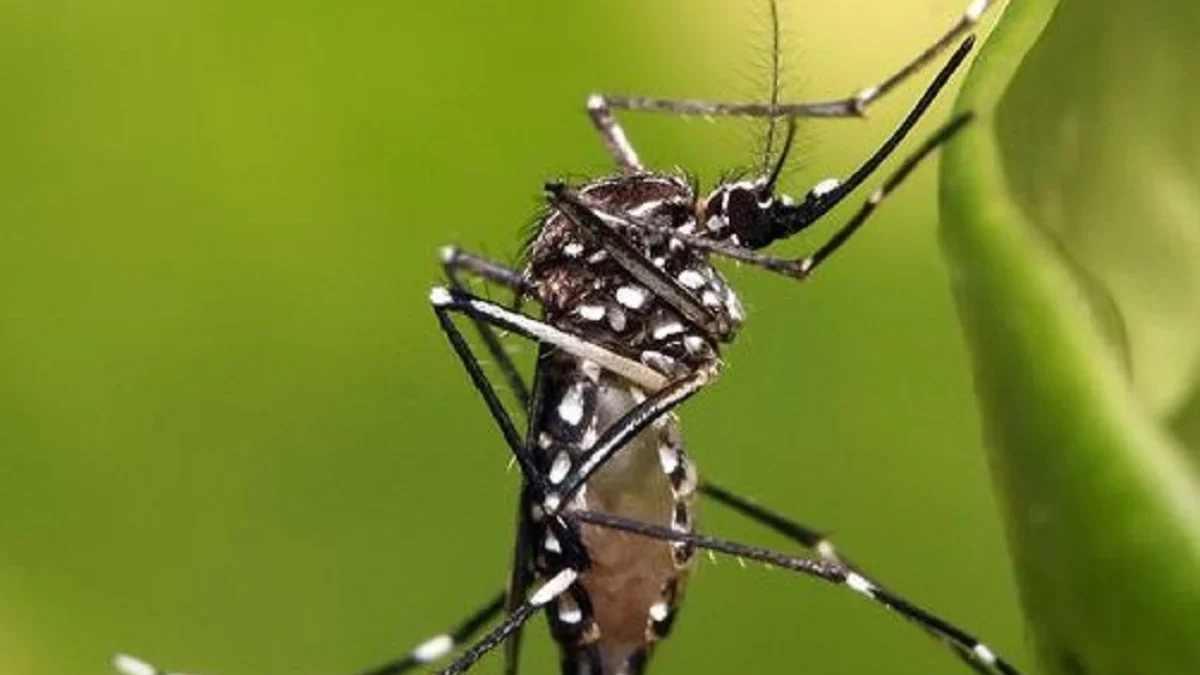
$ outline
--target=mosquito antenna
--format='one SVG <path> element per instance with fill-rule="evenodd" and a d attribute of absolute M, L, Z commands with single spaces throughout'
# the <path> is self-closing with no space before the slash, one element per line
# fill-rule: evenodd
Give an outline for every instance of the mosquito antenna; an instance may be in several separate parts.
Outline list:
<path fill-rule="evenodd" d="M 761 191 L 761 195 L 768 196 L 773 193 L 777 182 L 784 167 L 795 137 L 797 123 L 795 117 L 789 117 L 787 131 L 781 151 Z M 772 118 L 773 125 L 775 118 Z"/>
<path fill-rule="evenodd" d="M 781 61 L 780 28 L 777 0 L 769 0 L 771 36 L 770 110 L 772 114 L 768 117 L 762 167 L 764 171 L 770 166 L 777 126 L 778 118 L 774 113 L 779 103 L 781 84 Z"/>

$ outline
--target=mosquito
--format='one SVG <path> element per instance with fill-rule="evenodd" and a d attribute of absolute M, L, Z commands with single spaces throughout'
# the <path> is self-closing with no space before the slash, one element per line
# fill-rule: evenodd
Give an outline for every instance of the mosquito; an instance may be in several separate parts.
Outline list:
<path fill-rule="evenodd" d="M 655 645 L 670 635 L 697 550 L 715 551 L 788 569 L 849 589 L 915 623 L 976 672 L 1018 675 L 1018 670 L 973 635 L 891 591 L 843 556 L 817 531 L 701 479 L 683 444 L 676 408 L 716 380 L 722 367 L 720 348 L 733 340 L 745 317 L 738 297 L 711 259 L 730 259 L 805 281 L 855 234 L 883 201 L 925 159 L 970 121 L 969 113 L 954 118 L 925 140 L 820 247 L 798 260 L 773 256 L 759 251 L 808 228 L 857 190 L 901 144 L 970 53 L 975 39 L 968 34 L 992 3 L 975 0 L 938 40 L 888 78 L 845 99 L 781 104 L 776 86 L 769 103 L 732 103 L 594 95 L 587 100 L 587 113 L 617 165 L 618 173 L 574 187 L 555 181 L 545 186 L 547 205 L 519 270 L 451 246 L 442 251 L 447 284 L 431 289 L 430 300 L 439 325 L 487 407 L 522 475 L 510 584 L 452 630 L 429 639 L 403 657 L 366 671 L 361 675 L 395 675 L 441 659 L 468 645 L 441 675 L 463 673 L 503 642 L 505 673 L 518 672 L 521 627 L 541 610 L 559 647 L 563 675 L 638 675 L 644 672 Z M 620 110 L 689 115 L 754 117 L 769 120 L 766 160 L 757 179 L 722 182 L 704 196 L 682 175 L 646 169 L 613 113 Z M 854 117 L 957 43 L 952 53 L 887 140 L 844 179 L 823 180 L 798 200 L 776 191 L 801 117 Z M 810 559 L 698 534 L 693 528 L 697 496 L 705 496 L 777 532 L 816 555 Z M 523 435 L 456 320 L 457 315 L 473 323 L 502 380 L 526 413 Z M 527 382 L 501 342 L 501 330 L 538 344 L 532 382 Z M 507 306 L 470 293 L 467 279 L 473 277 L 511 290 L 516 301 Z M 127 675 L 159 675 L 161 670 L 122 654 L 115 665 Z M 787 120 L 786 135 L 776 158 L 770 149 L 778 120 Z M 540 305 L 540 317 L 520 311 L 525 299 Z M 774 0 L 770 4 L 778 54 L 778 19 Z M 477 634 L 503 614 L 503 619 L 478 639 Z"/>

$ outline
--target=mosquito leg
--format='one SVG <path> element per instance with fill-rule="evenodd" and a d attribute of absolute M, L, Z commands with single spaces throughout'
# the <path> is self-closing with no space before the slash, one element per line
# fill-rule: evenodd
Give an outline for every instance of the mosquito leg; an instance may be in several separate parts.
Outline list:
<path fill-rule="evenodd" d="M 935 42 L 896 72 L 879 83 L 865 88 L 849 98 L 825 102 L 805 104 L 808 111 L 808 116 L 826 116 L 839 117 L 864 115 L 867 107 L 872 103 L 912 76 L 955 42 L 958 38 L 974 28 L 992 4 L 992 0 L 972 0 L 956 23 Z"/>
<path fill-rule="evenodd" d="M 545 583 L 508 615 L 504 621 L 468 649 L 448 667 L 440 671 L 439 675 L 455 675 L 465 672 L 486 654 L 497 646 L 509 635 L 519 628 L 539 609 L 559 596 L 574 584 L 580 572 L 569 567 L 560 572 Z"/>
<path fill-rule="evenodd" d="M 528 488 L 524 488 L 517 509 L 517 531 L 513 547 L 513 558 L 505 604 L 505 613 L 510 614 L 516 611 L 525 596 L 534 577 L 531 567 L 530 552 L 530 543 L 529 512 L 525 505 L 529 503 Z M 521 643 L 521 628 L 517 627 L 504 641 L 504 675 L 518 675 Z"/>
<path fill-rule="evenodd" d="M 658 371 L 533 318 L 468 294 L 436 286 L 431 292 L 430 299 L 439 317 L 448 317 L 449 313 L 459 313 L 486 321 L 490 324 L 515 333 L 525 338 L 553 346 L 569 354 L 595 362 L 603 368 L 623 377 L 651 391 L 657 391 L 667 384 L 667 378 Z"/>
<path fill-rule="evenodd" d="M 833 563 L 848 564 L 837 553 L 832 544 L 818 531 L 769 510 L 751 501 L 708 481 L 702 481 L 698 488 L 700 493 L 726 506 L 756 522 L 799 544 L 806 549 L 817 553 L 823 560 Z"/>
<path fill-rule="evenodd" d="M 470 639 L 485 625 L 497 616 L 505 606 L 505 595 L 503 591 L 450 631 L 433 637 L 417 646 L 406 656 L 362 672 L 361 675 L 397 675 L 423 665 L 439 660 Z"/>
<path fill-rule="evenodd" d="M 957 22 L 935 42 L 896 72 L 879 83 L 864 88 L 849 98 L 817 102 L 769 103 L 735 103 L 680 99 L 669 99 L 612 95 L 595 95 L 589 100 L 603 103 L 602 110 L 611 119 L 613 110 L 623 110 L 653 112 L 682 116 L 733 116 L 763 118 L 802 117 L 862 117 L 870 105 L 912 76 L 977 24 L 991 4 L 992 0 L 972 0 Z M 616 147 L 605 137 L 610 148 Z"/>
<path fill-rule="evenodd" d="M 818 531 L 771 510 L 712 483 L 705 481 L 698 486 L 700 493 L 722 504 L 815 553 L 824 561 L 840 565 L 859 574 L 878 588 L 886 588 L 869 577 L 861 568 L 839 554 L 833 543 Z M 954 642 L 947 641 L 942 635 L 922 625 L 930 634 L 949 646 L 957 657 L 974 669 L 980 670 L 980 665 L 973 655 Z"/>
<path fill-rule="evenodd" d="M 686 319 L 706 332 L 718 335 L 727 335 L 731 328 L 680 285 L 677 281 L 655 266 L 623 236 L 604 219 L 627 222 L 623 216 L 612 215 L 595 207 L 587 197 L 571 190 L 561 183 L 552 183 L 546 185 L 552 204 L 575 224 L 598 240 L 615 261 L 659 298 L 673 307 Z"/>
<path fill-rule="evenodd" d="M 450 286 L 456 290 L 463 291 L 467 289 L 462 277 L 464 272 L 501 285 L 514 291 L 517 297 L 528 295 L 526 285 L 518 271 L 453 246 L 446 246 L 440 250 L 443 269 Z M 523 409 L 528 409 L 529 391 L 512 358 L 504 348 L 495 330 L 483 320 L 472 319 L 488 353 L 497 364 L 510 389 Z"/>
<path fill-rule="evenodd" d="M 556 513 L 565 499 L 569 499 L 587 480 L 619 451 L 627 445 L 631 439 L 656 420 L 665 415 L 709 384 L 716 377 L 718 365 L 714 362 L 710 365 L 699 369 L 687 376 L 672 382 L 634 407 L 610 425 L 601 435 L 580 462 L 573 467 L 554 491 L 546 493 L 544 507 L 548 513 Z"/>
<path fill-rule="evenodd" d="M 876 584 L 847 566 L 834 562 L 793 557 L 763 548 L 751 546 L 694 533 L 677 531 L 670 528 L 631 520 L 608 514 L 589 511 L 573 511 L 567 517 L 577 522 L 606 527 L 656 539 L 688 543 L 694 546 L 799 572 L 854 591 L 916 623 L 931 633 L 952 644 L 959 653 L 970 656 L 983 672 L 1007 675 L 1020 675 L 1019 671 L 976 638 L 953 624 L 917 606 L 900 596 Z"/>
<path fill-rule="evenodd" d="M 489 259 L 461 249 L 456 246 L 445 246 L 440 251 L 441 261 L 448 278 L 454 283 L 461 285 L 461 272 L 465 272 L 498 284 L 519 293 L 528 294 L 529 290 L 519 271 Z"/>
<path fill-rule="evenodd" d="M 637 173 L 644 170 L 637 154 L 620 124 L 616 120 L 612 113 L 612 106 L 604 94 L 592 94 L 587 101 L 587 108 L 588 114 L 594 126 L 601 136 L 605 145 L 616 161 L 622 172 L 628 174 Z"/>

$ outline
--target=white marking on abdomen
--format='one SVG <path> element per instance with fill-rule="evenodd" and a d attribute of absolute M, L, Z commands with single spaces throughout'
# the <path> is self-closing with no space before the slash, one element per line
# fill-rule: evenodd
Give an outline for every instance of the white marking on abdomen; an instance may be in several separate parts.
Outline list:
<path fill-rule="evenodd" d="M 564 395 L 557 408 L 558 415 L 564 421 L 573 426 L 578 425 L 582 419 L 584 414 L 583 405 L 583 392 L 580 384 L 576 383 L 570 387 Z"/>

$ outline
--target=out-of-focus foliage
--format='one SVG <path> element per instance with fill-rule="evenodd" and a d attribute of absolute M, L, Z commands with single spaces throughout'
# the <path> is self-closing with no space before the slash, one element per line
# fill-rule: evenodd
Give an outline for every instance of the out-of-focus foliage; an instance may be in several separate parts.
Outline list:
<path fill-rule="evenodd" d="M 942 173 L 943 238 L 963 322 L 968 335 L 996 481 L 1002 495 L 1025 608 L 1045 671 L 1062 675 L 1181 674 L 1200 672 L 1200 434 L 1200 121 L 1193 82 L 1200 65 L 1200 9 L 1185 1 L 1026 0 L 1013 2 L 977 61 L 957 105 L 978 114 L 977 124 L 948 150 Z"/>
<path fill-rule="evenodd" d="M 350 674 L 408 648 L 463 616 L 505 582 L 516 480 L 497 435 L 425 305 L 439 246 L 452 241 L 504 259 L 513 257 L 548 177 L 600 175 L 612 167 L 581 109 L 590 90 L 746 99 L 766 93 L 766 11 L 759 1 L 617 0 L 602 2 L 472 2 L 265 0 L 0 0 L 0 613 L 0 674 L 101 675 L 117 648 L 202 675 Z M 807 286 L 729 265 L 749 313 L 722 380 L 683 410 L 689 449 L 704 473 L 834 534 L 847 553 L 920 602 L 960 621 L 1024 663 L 1016 601 L 980 448 L 966 360 L 936 249 L 933 166 L 923 167 L 858 238 Z M 849 594 L 777 572 L 702 562 L 671 640 L 655 656 L 656 673 L 809 671 L 826 675 L 874 672 L 962 673 L 961 666 L 909 625 Z M 960 15 L 966 0 L 783 0 L 788 96 L 840 97 L 876 80 L 923 47 Z M 723 169 L 754 164 L 759 135 L 746 124 L 626 116 L 630 137 L 655 167 L 685 166 L 711 181 Z M 845 174 L 879 143 L 933 73 L 926 71 L 862 120 L 805 124 L 787 189 L 801 194 L 821 178 Z M 772 545 L 782 542 L 711 506 L 700 513 L 705 531 Z M 528 632 L 529 673 L 553 672 L 553 653 L 540 618 Z M 780 248 L 796 255 L 848 215 L 843 209 L 810 236 Z M 943 105 L 915 133 L 925 134 L 947 116 Z"/>

